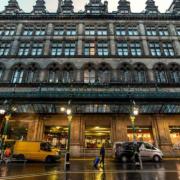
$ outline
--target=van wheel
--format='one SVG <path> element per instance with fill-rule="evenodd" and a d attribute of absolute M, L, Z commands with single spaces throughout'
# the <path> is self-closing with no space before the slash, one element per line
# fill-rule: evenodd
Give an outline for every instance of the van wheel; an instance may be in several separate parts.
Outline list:
<path fill-rule="evenodd" d="M 46 163 L 52 163 L 54 161 L 53 158 L 54 157 L 48 156 L 47 156 L 45 160 Z"/>
<path fill-rule="evenodd" d="M 26 160 L 25 159 L 25 156 L 22 154 L 18 154 L 20 155 L 17 155 L 16 159 L 22 161 Z"/>
<path fill-rule="evenodd" d="M 121 161 L 124 163 L 126 163 L 128 160 L 126 156 L 124 154 L 121 158 Z"/>
<path fill-rule="evenodd" d="M 160 162 L 161 160 L 160 156 L 156 155 L 153 157 L 153 161 L 156 162 Z"/>

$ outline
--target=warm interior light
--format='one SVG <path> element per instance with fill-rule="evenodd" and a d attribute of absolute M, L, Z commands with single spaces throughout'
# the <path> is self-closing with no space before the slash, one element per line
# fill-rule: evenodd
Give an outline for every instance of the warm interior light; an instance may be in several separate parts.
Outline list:
<path fill-rule="evenodd" d="M 62 127 L 58 126 L 57 125 L 56 129 L 60 129 Z"/>
<path fill-rule="evenodd" d="M 136 107 L 134 107 L 133 110 L 133 115 L 136 116 L 139 114 L 139 109 Z"/>
<path fill-rule="evenodd" d="M 71 109 L 67 109 L 66 113 L 68 114 L 66 115 L 70 115 L 72 113 Z"/>
<path fill-rule="evenodd" d="M 5 110 L 4 109 L 0 109 L 0 114 L 5 114 Z"/>
<path fill-rule="evenodd" d="M 60 112 L 65 112 L 65 108 L 63 107 L 62 106 L 60 110 L 62 111 Z"/>

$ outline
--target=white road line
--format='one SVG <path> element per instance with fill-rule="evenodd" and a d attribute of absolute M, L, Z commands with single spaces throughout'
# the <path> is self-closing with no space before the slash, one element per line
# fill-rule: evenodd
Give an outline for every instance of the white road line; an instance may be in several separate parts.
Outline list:
<path fill-rule="evenodd" d="M 150 170 L 130 170 L 114 171 L 97 171 L 99 170 L 94 171 L 90 170 L 92 171 L 70 171 L 68 172 L 60 171 L 45 173 L 41 173 L 31 174 L 15 176 L 0 177 L 0 180 L 6 180 L 15 179 L 19 179 L 35 177 L 39 177 L 55 175 L 66 174 L 94 174 L 101 173 L 112 174 L 116 174 L 133 173 L 155 173 L 159 172 L 170 173 L 180 173 L 180 171 L 174 170 L 152 170 L 154 171 Z"/>

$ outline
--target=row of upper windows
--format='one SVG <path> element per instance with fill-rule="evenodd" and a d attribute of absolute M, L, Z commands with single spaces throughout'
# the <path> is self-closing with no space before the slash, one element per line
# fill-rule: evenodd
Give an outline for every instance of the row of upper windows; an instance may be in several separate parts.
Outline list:
<path fill-rule="evenodd" d="M 150 82 L 149 78 L 148 69 L 143 64 L 137 63 L 132 69 L 128 64 L 124 63 L 116 71 L 119 77 L 113 77 L 113 72 L 111 68 L 106 64 L 101 64 L 97 70 L 92 64 L 87 65 L 80 71 L 82 76 L 81 82 L 88 83 L 102 83 L 100 84 L 113 82 L 128 83 L 146 83 Z M 46 78 L 45 82 L 52 83 L 68 83 L 77 82 L 77 72 L 71 64 L 66 64 L 61 70 L 57 64 L 53 64 L 48 67 L 47 72 Z M 26 68 L 24 66 L 18 65 L 11 69 L 11 83 L 22 83 L 24 82 L 29 83 L 33 83 L 40 82 L 39 77 L 40 69 L 35 63 Z M 154 66 L 153 73 L 155 82 L 160 83 L 180 83 L 180 67 L 176 64 L 171 64 L 168 69 L 162 64 L 157 64 Z M 3 81 L 5 73 L 5 68 L 0 66 L 0 82 Z"/>
<path fill-rule="evenodd" d="M 116 25 L 115 28 L 115 35 L 120 36 L 136 36 L 141 35 L 140 31 L 138 26 L 134 26 Z M 66 35 L 69 36 L 73 36 L 77 35 L 77 26 L 75 25 L 66 25 L 68 26 L 62 25 L 55 25 L 53 29 L 53 35 L 56 36 L 62 36 Z M 106 36 L 108 35 L 110 31 L 108 27 L 109 26 L 99 26 L 85 25 L 84 35 L 91 36 L 96 36 L 94 35 L 102 36 Z M 41 25 L 43 26 L 24 26 L 21 35 L 26 36 L 43 36 L 47 34 L 47 26 Z M 168 36 L 170 35 L 170 31 L 168 27 L 166 26 L 145 26 L 145 32 L 147 36 Z M 17 27 L 15 26 L 4 26 L 0 27 L 0 36 L 12 36 L 16 34 Z M 180 27 L 176 26 L 176 35 L 180 36 Z"/>
<path fill-rule="evenodd" d="M 55 56 L 76 56 L 77 54 L 77 42 L 75 41 L 52 41 L 50 45 L 50 54 L 48 55 Z M 139 57 L 144 55 L 143 48 L 142 44 L 138 41 L 126 42 L 121 41 L 121 42 L 117 41 L 116 44 L 116 55 L 124 57 L 129 56 Z M 83 47 L 83 55 L 86 56 L 107 56 L 111 55 L 111 52 L 109 47 L 109 43 L 104 41 L 100 41 L 98 42 L 84 42 Z M 149 44 L 148 42 L 149 46 L 150 55 L 156 57 L 164 56 L 167 57 L 171 57 L 176 56 L 176 52 L 175 51 L 172 43 L 170 42 L 154 42 L 150 41 Z M 18 56 L 43 56 L 44 54 L 44 42 L 20 42 L 17 53 Z M 12 42 L 0 42 L 0 57 L 6 56 L 10 55 L 11 51 Z"/>

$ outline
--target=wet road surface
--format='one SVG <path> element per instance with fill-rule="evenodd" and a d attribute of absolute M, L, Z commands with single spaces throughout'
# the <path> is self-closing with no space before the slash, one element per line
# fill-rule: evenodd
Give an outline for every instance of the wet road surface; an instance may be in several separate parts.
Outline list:
<path fill-rule="evenodd" d="M 105 168 L 103 171 L 102 169 L 98 170 L 94 169 L 92 165 L 92 160 L 71 160 L 71 167 L 70 171 L 66 172 L 64 170 L 64 163 L 63 161 L 59 163 L 54 164 L 34 163 L 13 163 L 6 165 L 0 165 L 0 180 L 12 179 L 13 180 L 180 180 L 180 161 L 163 161 L 162 163 L 144 162 L 142 170 L 136 167 L 132 163 L 124 164 L 119 162 L 115 162 L 112 160 L 107 160 L 105 164 Z"/>

